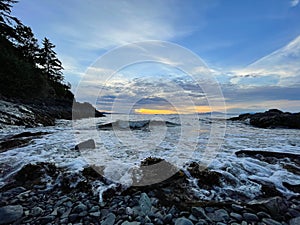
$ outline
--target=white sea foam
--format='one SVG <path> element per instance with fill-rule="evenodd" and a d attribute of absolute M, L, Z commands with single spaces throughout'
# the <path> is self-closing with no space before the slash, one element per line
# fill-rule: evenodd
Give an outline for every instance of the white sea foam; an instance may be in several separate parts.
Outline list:
<path fill-rule="evenodd" d="M 50 133 L 40 138 L 35 138 L 30 145 L 9 150 L 0 154 L 0 187 L 7 182 L 8 178 L 26 164 L 40 162 L 52 162 L 59 167 L 63 167 L 70 172 L 77 172 L 83 169 L 88 163 L 99 166 L 105 166 L 104 175 L 129 185 L 131 184 L 130 169 L 137 167 L 143 159 L 149 156 L 163 158 L 179 167 L 183 166 L 187 162 L 193 161 L 206 162 L 210 168 L 222 173 L 229 179 L 233 180 L 234 185 L 225 183 L 221 188 L 213 190 L 199 190 L 196 186 L 192 188 L 203 198 L 220 198 L 221 194 L 232 191 L 240 192 L 250 198 L 260 193 L 260 185 L 252 180 L 272 182 L 278 190 L 287 195 L 294 194 L 282 185 L 282 181 L 295 185 L 300 183 L 300 177 L 286 170 L 279 164 L 272 164 L 248 157 L 241 158 L 235 157 L 234 152 L 241 150 L 256 150 L 286 152 L 300 154 L 300 130 L 286 129 L 263 129 L 255 128 L 245 124 L 234 122 L 228 122 L 224 141 L 219 152 L 208 152 L 206 146 L 209 142 L 209 136 L 213 135 L 210 130 L 212 122 L 216 126 L 224 126 L 224 121 L 214 120 L 202 116 L 200 120 L 190 119 L 186 116 L 184 130 L 180 127 L 170 127 L 162 132 L 158 132 L 159 126 L 149 131 L 138 130 L 130 131 L 98 131 L 95 124 L 114 122 L 118 120 L 127 120 L 128 116 L 116 115 L 108 118 L 86 119 L 75 121 L 72 126 L 72 122 L 63 120 L 57 121 L 57 125 L 52 127 L 40 127 L 27 129 L 16 127 L 0 130 L 0 139 L 3 140 L 7 136 L 17 134 L 25 131 L 36 132 L 42 131 Z M 91 138 L 95 136 L 96 149 L 79 152 L 74 150 L 75 144 Z M 178 123 L 182 122 L 178 116 L 159 116 L 164 120 Z M 132 115 L 129 119 L 140 120 L 148 120 L 150 116 L 144 115 Z M 101 194 L 106 188 L 103 183 L 98 182 L 96 190 Z M 184 140 L 179 139 L 185 131 Z M 132 132 L 128 136 L 125 132 Z M 162 133 L 166 136 L 157 135 Z"/>

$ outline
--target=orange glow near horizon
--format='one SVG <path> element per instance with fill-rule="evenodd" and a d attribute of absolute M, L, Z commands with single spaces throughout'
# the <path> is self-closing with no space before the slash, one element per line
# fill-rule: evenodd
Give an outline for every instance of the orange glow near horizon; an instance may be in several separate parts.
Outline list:
<path fill-rule="evenodd" d="M 177 114 L 178 112 L 173 110 L 163 109 L 153 109 L 142 108 L 138 109 L 135 109 L 136 114 L 137 113 L 144 114 Z"/>
<path fill-rule="evenodd" d="M 220 110 L 222 113 L 223 109 L 221 107 L 217 109 L 214 108 L 214 110 L 209 106 L 195 106 L 191 107 L 184 107 L 176 110 L 172 109 L 153 109 L 145 108 L 135 109 L 135 112 L 141 114 L 185 114 L 202 113 L 207 113 Z"/>

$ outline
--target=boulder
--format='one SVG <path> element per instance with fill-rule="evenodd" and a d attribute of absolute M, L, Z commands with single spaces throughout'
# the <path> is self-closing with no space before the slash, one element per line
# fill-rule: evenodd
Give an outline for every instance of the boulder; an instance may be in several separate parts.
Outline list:
<path fill-rule="evenodd" d="M 95 141 L 93 139 L 89 139 L 85 141 L 80 143 L 75 146 L 75 150 L 79 150 L 90 149 L 95 149 L 96 147 Z"/>
<path fill-rule="evenodd" d="M 230 118 L 230 120 L 235 121 L 241 121 L 248 122 L 249 120 L 250 125 L 261 128 L 285 128 L 300 129 L 300 113 L 295 113 L 283 112 L 277 109 L 271 109 L 267 111 L 262 113 L 248 114 L 250 113 L 244 114 L 242 114 L 237 117 Z"/>
<path fill-rule="evenodd" d="M 14 222 L 21 218 L 23 214 L 23 207 L 20 205 L 7 205 L 9 206 L 4 206 L 0 208 L 0 224 L 5 224 Z"/>

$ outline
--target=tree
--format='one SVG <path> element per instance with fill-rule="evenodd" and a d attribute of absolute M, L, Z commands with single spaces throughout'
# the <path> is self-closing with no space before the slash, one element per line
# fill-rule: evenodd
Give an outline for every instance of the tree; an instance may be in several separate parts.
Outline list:
<path fill-rule="evenodd" d="M 52 44 L 49 39 L 45 38 L 44 39 L 42 43 L 43 45 L 40 50 L 39 57 L 39 63 L 42 68 L 43 72 L 47 74 L 49 79 L 56 82 L 60 82 L 63 81 L 63 75 L 62 71 L 63 69 L 61 61 L 56 57 L 56 52 L 53 50 L 56 46 Z"/>
<path fill-rule="evenodd" d="M 11 16 L 11 12 L 12 4 L 14 4 L 18 2 L 19 1 L 13 0 L 0 0 L 0 35 L 3 37 L 10 39 L 15 37 L 15 31 L 13 26 L 14 24 L 18 24 L 21 22 L 15 17 Z"/>
<path fill-rule="evenodd" d="M 35 38 L 33 33 L 30 27 L 26 26 L 22 24 L 18 24 L 15 29 L 16 31 L 16 41 L 15 45 L 20 52 L 23 57 L 29 62 L 36 63 L 39 51 L 39 48 L 37 39 Z"/>

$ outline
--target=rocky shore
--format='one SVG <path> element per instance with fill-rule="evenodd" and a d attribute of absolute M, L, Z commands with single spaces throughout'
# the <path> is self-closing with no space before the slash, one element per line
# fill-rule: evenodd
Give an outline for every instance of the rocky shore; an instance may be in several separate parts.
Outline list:
<path fill-rule="evenodd" d="M 1 188 L 0 201 L 0 224 L 100 224 L 105 225 L 120 224 L 124 225 L 153 224 L 197 225 L 206 224 L 213 224 L 220 225 L 229 224 L 234 225 L 243 224 L 280 225 L 278 224 L 296 225 L 300 224 L 300 199 L 299 194 L 288 198 L 275 191 L 273 187 L 265 183 L 264 191 L 262 186 L 262 194 L 254 199 L 244 199 L 236 196 L 237 193 L 231 193 L 228 201 L 205 201 L 198 198 L 192 188 L 191 178 L 197 179 L 197 184 L 204 189 L 211 190 L 225 182 L 230 182 L 227 177 L 215 171 L 201 168 L 198 163 L 194 162 L 188 166 L 186 171 L 178 170 L 173 176 L 162 182 L 150 185 L 125 187 L 114 183 L 97 173 L 91 167 L 87 167 L 83 171 L 75 173 L 66 172 L 63 168 L 59 168 L 52 164 L 48 163 L 28 164 L 15 174 L 5 186 Z M 147 158 L 141 164 L 142 174 L 149 178 L 148 170 L 143 169 L 150 165 L 163 164 L 163 169 L 177 169 L 163 159 Z M 98 181 L 109 187 L 100 191 L 94 190 Z M 290 155 L 278 157 L 275 153 L 272 157 L 278 160 L 287 159 Z M 271 156 L 267 155 L 260 160 L 270 160 Z M 238 157 L 244 157 L 245 153 L 237 153 Z M 252 157 L 257 157 L 258 153 L 254 153 Z"/>
<path fill-rule="evenodd" d="M 297 113 L 283 112 L 277 109 L 271 109 L 267 111 L 262 113 L 249 114 L 251 113 L 242 114 L 237 117 L 230 118 L 231 121 L 241 121 L 247 123 L 248 123 L 253 126 L 261 128 L 283 128 L 300 129 L 300 113 Z"/>
<path fill-rule="evenodd" d="M 74 119 L 78 119 L 90 117 L 100 117 L 104 116 L 104 114 L 96 110 L 91 104 L 87 103 L 81 103 L 74 101 L 60 99 L 42 100 L 35 100 L 33 101 L 25 100 L 10 99 L 2 97 L 0 99 L 0 129 L 5 126 L 10 125 L 30 127 L 43 126 L 53 126 L 56 119 L 65 119 L 69 120 Z"/>

